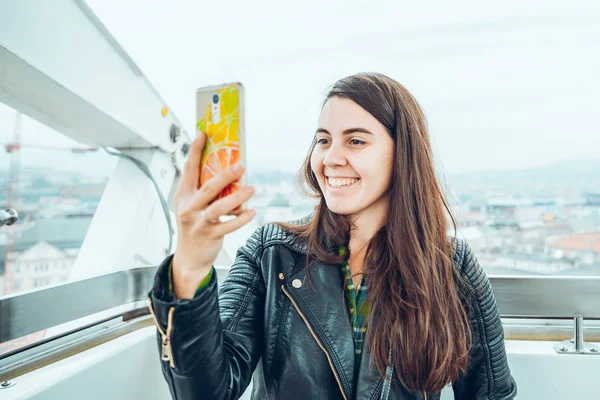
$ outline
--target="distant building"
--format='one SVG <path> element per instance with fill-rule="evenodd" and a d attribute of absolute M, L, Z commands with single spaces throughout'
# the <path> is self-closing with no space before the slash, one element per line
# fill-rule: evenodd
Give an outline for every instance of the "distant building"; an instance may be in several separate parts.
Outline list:
<path fill-rule="evenodd" d="M 3 265 L 5 247 L 0 245 L 0 272 L 4 270 L 4 281 L 3 288 L 6 294 L 63 282 L 68 278 L 91 222 L 91 217 L 83 218 L 68 218 L 44 219 L 36 221 L 34 226 L 22 234 L 17 241 L 16 251 L 8 255 L 7 265 Z"/>
<path fill-rule="evenodd" d="M 456 219 L 459 226 L 465 228 L 480 228 L 485 226 L 486 217 L 485 213 L 477 211 L 468 211 L 470 212 L 459 213 L 455 214 Z"/>
<path fill-rule="evenodd" d="M 67 280 L 72 269 L 79 252 L 79 248 L 72 248 L 62 249 L 45 242 L 39 242 L 27 250 L 9 255 L 8 263 L 11 273 L 6 290 L 10 293 L 37 288 L 60 283 Z"/>
<path fill-rule="evenodd" d="M 285 195 L 282 193 L 276 193 L 272 200 L 268 204 L 267 208 L 264 213 L 263 222 L 266 223 L 278 221 L 286 221 L 293 220 L 295 215 L 294 211 Z"/>
<path fill-rule="evenodd" d="M 584 197 L 587 205 L 590 206 L 600 206 L 600 192 L 588 192 L 584 194 Z"/>
<path fill-rule="evenodd" d="M 568 260 L 563 259 L 559 259 L 549 256 L 534 254 L 494 255 L 479 254 L 478 258 L 484 266 L 494 268 L 502 268 L 510 270 L 516 270 L 529 273 L 538 274 L 551 274 L 564 273 L 575 268 L 574 263 Z"/>
<path fill-rule="evenodd" d="M 561 256 L 574 259 L 577 259 L 584 264 L 592 264 L 600 262 L 600 232 L 588 232 L 586 233 L 580 233 L 562 237 L 556 237 L 548 239 L 547 243 L 548 249 L 557 256 Z"/>

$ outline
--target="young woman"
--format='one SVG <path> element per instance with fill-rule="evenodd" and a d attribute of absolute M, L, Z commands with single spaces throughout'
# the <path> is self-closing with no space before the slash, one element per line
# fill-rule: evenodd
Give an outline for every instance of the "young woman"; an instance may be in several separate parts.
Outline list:
<path fill-rule="evenodd" d="M 208 205 L 222 189 L 242 176 L 243 166 L 226 171 L 198 189 L 199 158 L 205 139 L 201 136 L 193 143 L 175 200 L 179 232 L 176 253 L 160 265 L 150 297 L 150 307 L 156 319 L 163 372 L 174 399 L 239 399 L 253 377 L 253 399 L 439 399 L 442 388 L 452 383 L 455 399 L 514 399 L 517 387 L 507 364 L 503 330 L 489 281 L 465 242 L 447 234 L 450 220 L 456 232 L 456 224 L 435 176 L 431 146 L 423 112 L 411 94 L 397 82 L 381 74 L 357 74 L 336 82 L 327 96 L 303 170 L 304 182 L 320 202 L 312 215 L 294 223 L 268 224 L 258 229 L 240 250 L 219 293 L 213 266 L 225 236 L 253 219 L 254 211 L 247 211 L 226 223 L 217 220 L 253 196 L 254 190 L 250 187 Z"/>

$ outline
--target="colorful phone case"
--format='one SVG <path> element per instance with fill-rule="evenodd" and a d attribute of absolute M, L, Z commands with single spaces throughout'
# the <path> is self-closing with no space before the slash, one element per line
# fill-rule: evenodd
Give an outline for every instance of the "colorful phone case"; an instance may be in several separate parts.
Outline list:
<path fill-rule="evenodd" d="M 221 85 L 202 88 L 198 89 L 196 95 L 196 115 L 197 123 L 196 127 L 197 133 L 202 132 L 208 137 L 202 154 L 199 181 L 200 186 L 231 165 L 239 161 L 245 165 L 245 141 L 243 105 L 243 86 L 239 83 L 230 83 Z M 246 172 L 241 179 L 225 188 L 213 201 L 224 197 L 240 189 L 246 185 Z M 246 209 L 245 203 L 231 214 L 238 214 Z"/>

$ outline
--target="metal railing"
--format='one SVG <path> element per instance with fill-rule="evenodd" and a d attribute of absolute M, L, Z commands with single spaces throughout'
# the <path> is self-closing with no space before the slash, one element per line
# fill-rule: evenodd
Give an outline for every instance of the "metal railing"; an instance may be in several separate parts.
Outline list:
<path fill-rule="evenodd" d="M 138 301 L 145 300 L 155 271 L 154 267 L 125 270 L 33 291 L 23 294 L 10 295 L 0 299 L 0 343 L 15 339 L 88 316 L 102 312 Z"/>
<path fill-rule="evenodd" d="M 156 267 L 145 267 L 119 271 L 78 281 L 66 283 L 21 294 L 10 295 L 0 299 L 0 343 L 8 341 L 49 328 L 138 301 L 145 301 L 151 286 Z M 491 276 L 490 281 L 494 291 L 499 311 L 503 318 L 529 318 L 570 319 L 581 317 L 586 320 L 600 320 L 600 277 L 520 276 Z M 228 272 L 228 267 L 216 267 L 218 279 L 221 282 Z"/>
<path fill-rule="evenodd" d="M 93 329 L 103 324 L 118 324 L 148 315 L 146 299 L 151 286 L 156 267 L 146 267 L 121 271 L 20 294 L 7 296 L 0 299 L 0 344 L 40 331 L 76 321 L 82 321 L 53 336 L 0 355 L 0 378 L 5 374 L 6 368 L 15 366 L 14 358 L 21 352 L 35 353 L 36 348 L 44 349 L 45 355 L 54 342 L 68 343 L 70 337 L 76 339 L 81 332 L 93 333 Z M 505 329 L 506 339 L 516 338 L 523 340 L 565 340 L 555 346 L 557 353 L 600 354 L 598 347 L 582 340 L 600 340 L 600 277 L 587 277 L 491 276 L 490 280 Z M 228 267 L 217 267 L 217 279 L 221 283 L 228 272 Z M 149 321 L 139 326 L 151 325 Z"/>
<path fill-rule="evenodd" d="M 515 317 L 540 318 L 573 318 L 580 316 L 586 319 L 600 319 L 600 276 L 589 277 L 583 276 L 490 276 L 490 281 L 496 298 L 497 306 L 501 315 L 506 318 Z"/>
<path fill-rule="evenodd" d="M 122 315 L 124 306 L 133 305 L 137 302 L 144 302 L 139 307 L 127 308 L 128 313 L 140 307 L 142 313 L 148 313 L 146 301 L 151 287 L 156 267 L 143 267 L 124 270 L 72 282 L 65 283 L 20 294 L 8 295 L 0 299 L 0 343 L 20 338 L 27 335 L 96 314 L 104 314 L 98 318 L 103 320 Z M 218 282 L 221 282 L 228 273 L 229 267 L 215 267 Z M 115 310 L 112 315 L 109 310 Z M 5 355 L 0 355 L 1 360 Z M 87 320 L 85 325 L 90 324 Z"/>

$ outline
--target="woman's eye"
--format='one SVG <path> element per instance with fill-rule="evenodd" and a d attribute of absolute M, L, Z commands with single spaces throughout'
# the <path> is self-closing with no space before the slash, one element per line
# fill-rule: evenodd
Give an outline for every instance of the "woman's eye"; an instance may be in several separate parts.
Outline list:
<path fill-rule="evenodd" d="M 361 145 L 365 144 L 365 142 L 361 140 L 357 139 L 351 139 L 350 143 L 353 145 Z"/>
<path fill-rule="evenodd" d="M 328 143 L 327 139 L 323 138 L 319 138 L 321 139 L 317 139 L 317 144 L 326 144 Z"/>

